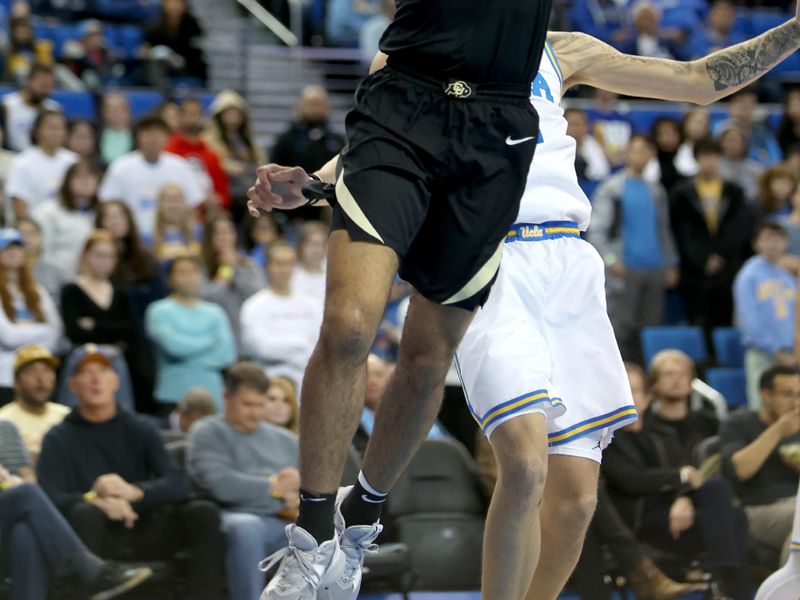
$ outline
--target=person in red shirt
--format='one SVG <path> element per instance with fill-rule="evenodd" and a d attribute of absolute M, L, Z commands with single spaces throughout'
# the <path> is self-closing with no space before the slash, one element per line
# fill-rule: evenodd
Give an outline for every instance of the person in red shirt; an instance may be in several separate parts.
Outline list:
<path fill-rule="evenodd" d="M 205 119 L 204 108 L 201 102 L 196 99 L 189 98 L 182 101 L 180 105 L 179 129 L 173 133 L 168 142 L 165 150 L 183 157 L 191 163 L 194 168 L 208 176 L 211 182 L 212 194 L 216 198 L 208 204 L 215 204 L 227 209 L 231 203 L 231 197 L 228 177 L 223 168 L 219 157 L 215 151 L 211 149 L 201 137 L 205 127 Z"/>

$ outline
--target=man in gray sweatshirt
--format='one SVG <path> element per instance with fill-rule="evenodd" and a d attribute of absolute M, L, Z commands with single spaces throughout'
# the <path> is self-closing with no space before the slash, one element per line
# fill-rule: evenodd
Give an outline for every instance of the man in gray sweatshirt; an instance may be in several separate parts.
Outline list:
<path fill-rule="evenodd" d="M 226 542 L 226 565 L 230 598 L 237 600 L 257 600 L 264 583 L 263 576 L 255 567 L 252 557 L 268 555 L 285 545 L 284 528 L 287 522 L 284 518 L 294 519 L 299 500 L 298 444 L 296 436 L 288 430 L 262 421 L 269 381 L 260 365 L 250 362 L 239 362 L 226 373 L 226 382 L 224 414 L 208 417 L 193 425 L 188 436 L 187 463 L 189 474 L 196 484 L 223 507 L 222 526 Z"/>

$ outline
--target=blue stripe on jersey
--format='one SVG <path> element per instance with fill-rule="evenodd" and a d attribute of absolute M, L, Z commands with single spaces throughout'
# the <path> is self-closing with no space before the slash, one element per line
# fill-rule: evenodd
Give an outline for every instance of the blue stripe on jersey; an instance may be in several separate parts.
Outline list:
<path fill-rule="evenodd" d="M 548 40 L 545 44 L 545 53 L 555 70 L 560 83 L 561 83 L 563 87 L 563 73 L 561 69 L 558 61 L 557 56 L 552 46 Z"/>

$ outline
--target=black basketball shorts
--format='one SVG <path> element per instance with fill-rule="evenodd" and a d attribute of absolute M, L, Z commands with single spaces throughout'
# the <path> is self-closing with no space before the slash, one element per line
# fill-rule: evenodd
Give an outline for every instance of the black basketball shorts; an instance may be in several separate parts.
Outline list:
<path fill-rule="evenodd" d="M 365 78 L 356 92 L 356 106 L 345 119 L 348 143 L 341 156 L 332 229 L 347 229 L 351 240 L 381 243 L 395 250 L 400 260 L 399 275 L 431 301 L 472 310 L 486 301 L 500 263 L 503 241 L 516 218 L 537 141 L 539 118 L 530 102 L 528 85 L 475 85 L 461 81 L 438 81 L 389 66 Z"/>

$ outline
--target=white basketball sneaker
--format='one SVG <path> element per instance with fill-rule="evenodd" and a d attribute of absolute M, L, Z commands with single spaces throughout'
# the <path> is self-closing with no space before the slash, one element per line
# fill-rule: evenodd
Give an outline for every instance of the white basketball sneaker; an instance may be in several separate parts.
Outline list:
<path fill-rule="evenodd" d="M 347 527 L 341 512 L 341 505 L 353 486 L 339 488 L 335 505 L 334 522 L 341 549 L 346 559 L 346 565 L 342 572 L 324 592 L 320 591 L 318 598 L 322 600 L 356 600 L 360 589 L 362 577 L 362 569 L 366 553 L 377 551 L 378 546 L 374 542 L 384 527 L 378 522 L 371 525 Z"/>
<path fill-rule="evenodd" d="M 342 577 L 347 565 L 346 558 L 340 547 L 338 536 L 319 545 L 309 533 L 295 524 L 290 524 L 285 527 L 289 545 L 268 557 L 259 564 L 261 571 L 267 571 L 280 560 L 280 565 L 276 574 L 267 585 L 261 596 L 261 600 L 314 600 Z"/>

